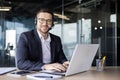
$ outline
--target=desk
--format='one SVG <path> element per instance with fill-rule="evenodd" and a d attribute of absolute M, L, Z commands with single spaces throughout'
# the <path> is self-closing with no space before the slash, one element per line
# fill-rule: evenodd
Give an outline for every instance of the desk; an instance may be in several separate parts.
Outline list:
<path fill-rule="evenodd" d="M 120 80 L 120 67 L 106 67 L 104 71 L 100 72 L 96 71 L 95 67 L 94 69 L 93 67 L 91 70 L 77 74 L 71 76 L 65 77 L 64 77 L 58 80 Z M 0 80 L 27 80 L 25 76 L 21 77 L 18 77 L 14 78 L 16 77 L 11 77 L 6 75 L 2 75 L 1 77 L 0 75 Z"/>

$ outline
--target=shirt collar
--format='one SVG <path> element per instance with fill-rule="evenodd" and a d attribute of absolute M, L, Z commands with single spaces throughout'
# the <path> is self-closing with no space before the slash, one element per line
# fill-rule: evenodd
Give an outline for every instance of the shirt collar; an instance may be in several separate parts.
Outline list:
<path fill-rule="evenodd" d="M 45 38 L 40 34 L 38 30 L 37 31 L 37 32 L 39 36 L 40 39 L 44 41 L 50 42 L 51 40 L 50 34 L 48 32 L 48 36 L 47 39 L 43 39 Z"/>

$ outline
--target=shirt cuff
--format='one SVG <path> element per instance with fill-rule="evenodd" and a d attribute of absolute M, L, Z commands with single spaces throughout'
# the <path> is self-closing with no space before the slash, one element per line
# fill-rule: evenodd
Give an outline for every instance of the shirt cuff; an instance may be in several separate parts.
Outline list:
<path fill-rule="evenodd" d="M 40 68 L 43 70 L 45 70 L 44 65 Z"/>

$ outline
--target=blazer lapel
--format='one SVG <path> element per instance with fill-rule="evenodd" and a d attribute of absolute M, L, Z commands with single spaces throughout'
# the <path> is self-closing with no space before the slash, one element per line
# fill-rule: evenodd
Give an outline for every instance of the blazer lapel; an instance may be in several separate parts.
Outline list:
<path fill-rule="evenodd" d="M 37 39 L 35 41 L 39 44 L 34 44 L 37 45 L 38 45 L 39 49 L 40 60 L 43 62 L 43 58 L 42 55 L 43 57 L 42 52 L 42 46 L 41 41 L 37 32 L 37 30 L 34 30 L 35 39 Z"/>

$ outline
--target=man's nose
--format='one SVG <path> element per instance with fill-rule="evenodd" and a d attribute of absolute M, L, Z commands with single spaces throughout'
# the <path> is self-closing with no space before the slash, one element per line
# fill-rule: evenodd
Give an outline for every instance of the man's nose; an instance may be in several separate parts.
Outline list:
<path fill-rule="evenodd" d="M 47 20 L 46 20 L 42 23 L 45 25 L 47 25 Z"/>

